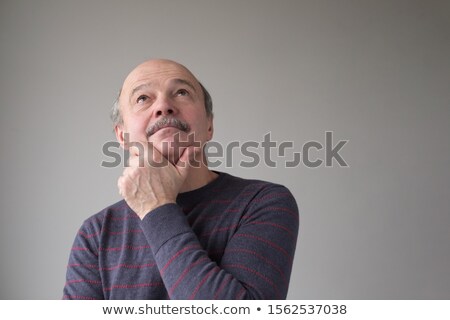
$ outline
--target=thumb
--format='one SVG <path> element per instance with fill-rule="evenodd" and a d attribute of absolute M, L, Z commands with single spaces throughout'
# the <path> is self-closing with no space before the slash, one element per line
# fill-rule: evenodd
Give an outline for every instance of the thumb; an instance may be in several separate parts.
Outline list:
<path fill-rule="evenodd" d="M 144 167 L 147 162 L 148 164 L 148 154 L 149 152 L 147 143 L 143 143 L 138 141 L 137 142 L 133 142 L 129 144 L 128 149 L 130 158 L 129 159 L 130 163 L 134 161 L 135 162 L 139 161 L 138 162 L 140 167 Z"/>
<path fill-rule="evenodd" d="M 140 153 L 140 148 L 138 146 L 134 145 L 129 147 L 129 152 L 131 156 L 139 156 L 141 152 Z"/>

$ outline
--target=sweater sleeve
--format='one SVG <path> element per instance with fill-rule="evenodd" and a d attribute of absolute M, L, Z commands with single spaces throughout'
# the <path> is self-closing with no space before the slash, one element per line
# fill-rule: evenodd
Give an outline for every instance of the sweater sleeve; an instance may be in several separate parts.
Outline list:
<path fill-rule="evenodd" d="M 89 300 L 104 299 L 98 261 L 98 248 L 94 239 L 99 236 L 99 232 L 95 232 L 90 228 L 86 220 L 81 227 L 74 241 L 71 251 L 67 268 L 66 281 L 63 293 L 63 299 L 72 300 Z"/>
<path fill-rule="evenodd" d="M 245 214 L 225 249 L 219 265 L 212 260 L 201 246 L 196 235 L 192 230 L 185 215 L 177 204 L 168 204 L 151 211 L 142 221 L 142 228 L 149 244 L 152 248 L 159 271 L 171 299 L 286 299 L 297 238 L 299 223 L 297 205 L 292 195 L 285 187 L 278 185 L 271 185 L 258 193 L 248 206 Z"/>

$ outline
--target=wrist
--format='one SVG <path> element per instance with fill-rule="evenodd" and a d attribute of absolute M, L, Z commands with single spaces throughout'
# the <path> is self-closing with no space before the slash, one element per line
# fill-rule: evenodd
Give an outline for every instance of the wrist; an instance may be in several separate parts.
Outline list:
<path fill-rule="evenodd" d="M 135 213 L 140 217 L 141 221 L 146 215 L 151 214 L 152 211 L 164 205 L 169 204 L 175 204 L 177 203 L 173 200 L 167 199 L 161 199 L 160 201 L 154 202 L 150 205 L 146 206 L 142 209 Z"/>

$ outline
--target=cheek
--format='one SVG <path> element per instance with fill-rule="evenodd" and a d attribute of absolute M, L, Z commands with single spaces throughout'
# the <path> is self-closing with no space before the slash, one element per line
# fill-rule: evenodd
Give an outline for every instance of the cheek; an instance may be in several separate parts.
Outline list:
<path fill-rule="evenodd" d="M 202 120 L 204 121 L 196 122 L 192 129 L 196 132 L 196 135 L 199 139 L 204 140 L 210 140 L 212 137 L 212 133 L 213 132 L 209 131 L 210 126 L 208 121 Z M 195 129 L 194 127 L 195 125 Z"/>
<path fill-rule="evenodd" d="M 147 122 L 144 118 L 128 118 L 124 119 L 126 130 L 125 130 L 129 135 L 130 141 L 133 141 L 146 140 L 146 136 Z"/>

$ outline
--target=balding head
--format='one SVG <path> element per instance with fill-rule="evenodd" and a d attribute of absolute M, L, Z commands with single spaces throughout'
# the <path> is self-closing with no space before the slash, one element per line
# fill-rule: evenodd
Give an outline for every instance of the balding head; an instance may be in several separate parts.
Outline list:
<path fill-rule="evenodd" d="M 132 90 L 136 88 L 138 82 L 142 82 L 150 76 L 154 76 L 159 74 L 170 75 L 182 74 L 185 78 L 189 80 L 193 87 L 202 92 L 206 114 L 211 118 L 213 117 L 213 108 L 212 99 L 208 91 L 186 67 L 174 61 L 165 59 L 151 59 L 140 64 L 132 70 L 126 78 L 112 109 L 111 116 L 114 127 L 123 123 L 123 119 L 121 111 L 121 106 L 127 105 L 126 97 L 130 95 Z"/>

